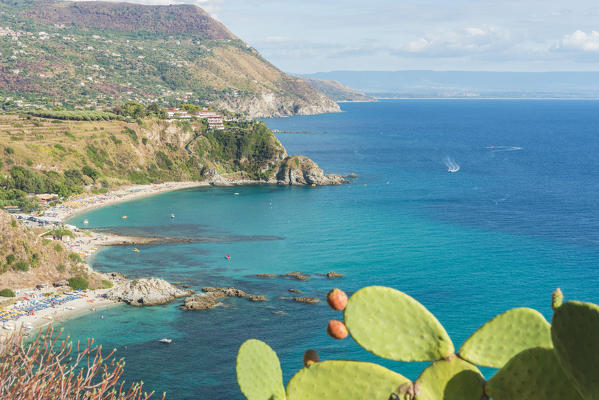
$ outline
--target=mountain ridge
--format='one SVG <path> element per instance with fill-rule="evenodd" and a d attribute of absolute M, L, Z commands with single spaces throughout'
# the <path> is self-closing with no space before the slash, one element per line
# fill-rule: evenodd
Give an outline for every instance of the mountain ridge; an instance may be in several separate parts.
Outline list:
<path fill-rule="evenodd" d="M 339 112 L 339 106 L 332 100 L 298 78 L 287 75 L 262 57 L 256 50 L 233 34 L 223 25 L 199 7 L 192 5 L 154 6 L 125 3 L 88 2 L 18 1 L 0 0 L 0 106 L 9 99 L 31 107 L 103 108 L 133 100 L 144 104 L 157 103 L 162 106 L 192 103 L 244 113 L 253 118 Z"/>

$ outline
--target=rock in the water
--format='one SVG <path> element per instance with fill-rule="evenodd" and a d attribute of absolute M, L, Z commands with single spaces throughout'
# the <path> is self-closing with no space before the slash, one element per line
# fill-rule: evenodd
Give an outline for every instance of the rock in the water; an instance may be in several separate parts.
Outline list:
<path fill-rule="evenodd" d="M 249 299 L 254 302 L 258 302 L 267 301 L 267 298 L 264 296 L 250 296 Z"/>
<path fill-rule="evenodd" d="M 155 278 L 144 278 L 131 281 L 126 281 L 117 285 L 111 290 L 107 294 L 108 299 L 119 301 L 135 306 L 149 306 L 163 304 L 170 302 L 177 298 L 188 296 L 194 293 L 192 290 L 182 290 L 177 288 L 164 280 Z"/>
<path fill-rule="evenodd" d="M 64 287 L 69 286 L 69 282 L 66 280 L 60 280 L 62 281 L 55 282 L 53 283 L 53 287 L 57 287 L 56 288 L 60 287 Z"/>
<path fill-rule="evenodd" d="M 203 293 L 186 298 L 182 309 L 187 310 L 205 310 L 214 308 L 223 304 L 217 300 L 227 297 L 237 297 L 248 298 L 253 301 L 267 301 L 266 297 L 262 296 L 252 296 L 242 290 L 232 287 L 228 288 L 206 287 L 202 289 Z"/>
<path fill-rule="evenodd" d="M 294 301 L 296 302 L 307 303 L 319 303 L 320 301 L 320 299 L 313 297 L 294 297 Z"/>
<path fill-rule="evenodd" d="M 203 293 L 192 296 L 186 298 L 182 307 L 185 310 L 205 310 L 214 308 L 223 304 L 217 300 L 223 297 L 218 297 L 209 293 Z"/>
<path fill-rule="evenodd" d="M 299 272 L 292 272 L 290 273 L 285 274 L 285 276 L 290 277 L 292 277 L 298 280 L 306 280 L 310 277 Z"/>
<path fill-rule="evenodd" d="M 232 287 L 226 288 L 210 287 L 202 288 L 202 292 L 212 294 L 221 297 L 249 297 L 250 295 L 242 290 Z"/>
<path fill-rule="evenodd" d="M 276 175 L 277 183 L 287 185 L 338 185 L 349 182 L 340 175 L 331 174 L 325 175 L 315 162 L 304 156 L 292 156 L 284 159 L 282 162 Z"/>
<path fill-rule="evenodd" d="M 263 274 L 257 274 L 256 277 L 261 278 L 273 278 L 277 277 L 277 274 L 274 274 L 267 273 Z"/>
<path fill-rule="evenodd" d="M 328 271 L 327 276 L 328 279 L 343 278 L 343 274 L 335 272 L 329 272 Z"/>
<path fill-rule="evenodd" d="M 298 294 L 302 293 L 301 290 L 295 289 L 288 289 L 289 292 L 294 293 L 298 293 Z"/>

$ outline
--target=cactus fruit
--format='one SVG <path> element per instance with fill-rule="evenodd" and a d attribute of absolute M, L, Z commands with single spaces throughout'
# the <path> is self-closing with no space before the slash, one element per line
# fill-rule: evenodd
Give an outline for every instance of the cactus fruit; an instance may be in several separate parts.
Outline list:
<path fill-rule="evenodd" d="M 398 387 L 411 381 L 401 375 L 376 364 L 364 362 L 350 361 L 324 361 L 300 370 L 289 382 L 287 388 L 287 400 L 352 400 L 375 399 L 387 400 Z"/>
<path fill-rule="evenodd" d="M 445 358 L 454 353 L 454 347 L 446 331 L 436 318 L 421 304 L 409 296 L 397 290 L 385 287 L 373 286 L 361 289 L 352 295 L 344 312 L 344 320 L 350 334 L 362 347 L 376 355 L 381 357 L 398 361 L 433 361 Z"/>
<path fill-rule="evenodd" d="M 594 304 L 575 301 L 568 301 L 559 307 L 554 313 L 551 331 L 556 354 L 564 372 L 585 399 L 599 399 L 599 340 L 597 334 L 599 330 L 599 307 Z"/>
<path fill-rule="evenodd" d="M 332 337 L 339 340 L 344 339 L 348 336 L 348 331 L 344 323 L 340 321 L 336 320 L 330 320 L 327 326 L 327 333 Z"/>
<path fill-rule="evenodd" d="M 496 400 L 512 400 L 516 399 L 539 400 L 583 400 L 575 388 L 567 378 L 558 361 L 553 349 L 543 348 L 533 348 L 523 351 L 514 357 L 488 381 L 485 387 L 486 394 Z"/>
<path fill-rule="evenodd" d="M 347 304 L 348 298 L 345 292 L 339 289 L 333 289 L 328 293 L 327 297 L 327 301 L 330 307 L 334 310 L 339 311 L 343 311 Z"/>
<path fill-rule="evenodd" d="M 305 367 L 309 367 L 313 364 L 321 361 L 318 353 L 316 350 L 308 349 L 304 354 L 303 359 L 303 363 Z"/>
<path fill-rule="evenodd" d="M 283 383 L 282 372 L 279 360 L 275 352 L 266 344 L 258 340 L 251 339 L 242 344 L 238 353 L 236 365 L 237 379 L 241 390 L 248 400 L 285 400 L 285 391 Z"/>
<path fill-rule="evenodd" d="M 560 288 L 558 288 L 553 292 L 552 297 L 552 308 L 554 311 L 562 305 L 563 301 L 563 294 Z"/>
<path fill-rule="evenodd" d="M 462 346 L 459 351 L 460 357 L 476 365 L 493 368 L 501 368 L 515 355 L 526 349 L 534 347 L 553 347 L 551 337 L 550 325 L 540 313 L 530 308 L 516 308 L 503 313 L 497 316 L 477 330 Z"/>
<path fill-rule="evenodd" d="M 447 360 L 436 361 L 423 371 L 419 378 L 416 381 L 415 385 L 418 389 L 415 396 L 415 400 L 479 400 L 483 398 L 485 381 L 481 373 L 475 366 L 455 356 Z"/>

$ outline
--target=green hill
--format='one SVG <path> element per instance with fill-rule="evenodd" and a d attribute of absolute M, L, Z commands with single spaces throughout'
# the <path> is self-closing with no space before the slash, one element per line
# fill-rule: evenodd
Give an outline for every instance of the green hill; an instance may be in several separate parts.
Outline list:
<path fill-rule="evenodd" d="M 252 117 L 339 112 L 337 104 L 301 79 L 287 75 L 265 60 L 261 55 L 201 9 L 193 5 L 150 6 L 124 3 L 86 2 L 62 2 L 35 0 L 0 0 L 0 107 L 63 106 L 67 108 L 101 108 L 133 100 L 146 104 L 156 102 L 162 106 L 184 103 L 194 103 L 248 114 Z"/>

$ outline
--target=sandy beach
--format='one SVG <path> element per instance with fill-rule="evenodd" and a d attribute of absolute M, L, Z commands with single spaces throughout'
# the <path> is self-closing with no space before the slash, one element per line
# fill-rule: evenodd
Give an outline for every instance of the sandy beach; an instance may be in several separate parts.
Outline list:
<path fill-rule="evenodd" d="M 171 191 L 197 187 L 210 186 L 208 182 L 170 182 L 160 184 L 127 186 L 104 194 L 96 195 L 82 195 L 76 196 L 63 203 L 45 210 L 43 215 L 57 218 L 64 222 L 69 218 L 89 210 Z M 86 297 L 70 301 L 60 305 L 36 311 L 34 315 L 21 316 L 17 321 L 6 322 L 0 325 L 0 340 L 9 335 L 16 330 L 24 329 L 25 332 L 30 331 L 32 335 L 51 324 L 63 322 L 89 312 L 98 312 L 102 309 L 111 306 L 122 304 L 104 298 L 103 296 L 109 289 L 86 290 Z M 79 254 L 85 259 L 99 250 L 101 246 L 129 244 L 138 244 L 153 239 L 127 237 L 90 231 L 80 231 L 75 233 L 75 238 L 65 242 L 66 247 L 70 250 Z M 22 299 L 25 293 L 35 292 L 35 288 L 22 288 L 17 291 L 17 297 Z M 3 310 L 12 310 L 10 306 Z"/>

